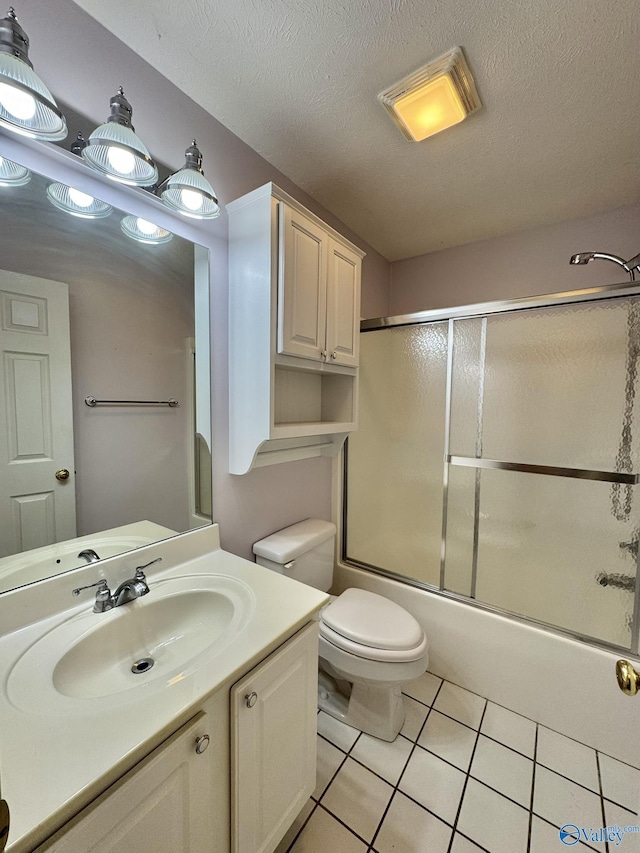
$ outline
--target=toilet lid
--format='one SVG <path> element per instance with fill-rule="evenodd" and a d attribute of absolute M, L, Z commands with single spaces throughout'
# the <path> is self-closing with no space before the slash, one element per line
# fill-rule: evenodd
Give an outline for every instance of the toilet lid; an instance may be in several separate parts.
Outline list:
<path fill-rule="evenodd" d="M 334 601 L 322 610 L 321 621 L 337 634 L 355 643 L 377 649 L 392 650 L 405 650 L 414 649 L 422 644 L 425 636 L 422 628 L 415 618 L 396 603 L 376 594 L 361 589 L 349 588 Z"/>

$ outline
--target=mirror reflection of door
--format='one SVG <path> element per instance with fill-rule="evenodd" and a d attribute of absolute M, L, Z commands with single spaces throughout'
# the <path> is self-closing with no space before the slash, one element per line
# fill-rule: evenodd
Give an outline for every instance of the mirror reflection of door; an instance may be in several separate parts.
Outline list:
<path fill-rule="evenodd" d="M 0 350 L 2 361 L 0 373 L 0 505 L 0 557 L 72 538 L 76 536 L 75 490 L 68 291 L 67 284 L 1 270 L 0 275 Z"/>

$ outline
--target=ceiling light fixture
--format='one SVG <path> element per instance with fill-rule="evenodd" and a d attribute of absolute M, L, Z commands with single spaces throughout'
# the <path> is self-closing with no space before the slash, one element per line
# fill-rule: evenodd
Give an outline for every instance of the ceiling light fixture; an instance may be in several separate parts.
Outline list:
<path fill-rule="evenodd" d="M 159 187 L 158 191 L 164 203 L 173 209 L 188 217 L 199 219 L 211 219 L 217 217 L 221 212 L 212 186 L 204 176 L 202 168 L 202 155 L 194 139 L 192 144 L 185 152 L 185 164 L 183 168 L 169 176 Z"/>
<path fill-rule="evenodd" d="M 170 242 L 173 235 L 168 231 L 142 218 L 131 215 L 123 217 L 121 224 L 121 229 L 127 236 L 139 242 L 153 245 Z"/>
<path fill-rule="evenodd" d="M 26 185 L 31 180 L 31 173 L 27 168 L 5 158 L 0 157 L 0 187 L 18 187 Z"/>
<path fill-rule="evenodd" d="M 88 219 L 99 219 L 110 215 L 112 209 L 111 205 L 99 200 L 88 194 L 61 183 L 48 184 L 46 191 L 49 201 L 57 208 L 65 212 L 78 217 Z M 79 133 L 71 148 L 71 152 L 79 156 L 86 145 L 83 134 Z"/>
<path fill-rule="evenodd" d="M 33 70 L 33 66 L 28 57 L 29 39 L 17 20 L 14 9 L 10 8 L 5 18 L 0 19 L 0 125 L 33 138 L 52 141 L 64 139 L 67 134 L 66 122 L 51 93 Z"/>
<path fill-rule="evenodd" d="M 147 149 L 135 133 L 131 122 L 132 108 L 120 87 L 110 102 L 111 114 L 106 122 L 95 129 L 91 134 L 82 152 L 82 157 L 101 173 L 114 180 L 130 186 L 150 186 L 156 183 L 158 178 L 157 168 Z"/>
<path fill-rule="evenodd" d="M 474 81 L 461 48 L 457 47 L 432 62 L 422 67 L 378 96 L 379 100 L 409 140 L 420 141 L 460 122 L 480 108 L 481 104 Z"/>

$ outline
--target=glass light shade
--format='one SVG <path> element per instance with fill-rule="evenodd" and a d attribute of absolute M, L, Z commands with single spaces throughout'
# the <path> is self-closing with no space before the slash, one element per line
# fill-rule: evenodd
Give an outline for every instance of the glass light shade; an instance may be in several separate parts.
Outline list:
<path fill-rule="evenodd" d="M 59 209 L 70 214 L 81 218 L 92 219 L 104 218 L 110 214 L 113 209 L 110 205 L 74 188 L 58 183 L 52 183 L 47 186 L 47 197 L 52 204 Z"/>
<path fill-rule="evenodd" d="M 408 139 L 415 141 L 420 141 L 460 122 L 481 106 L 475 85 L 461 48 L 456 48 L 431 63 L 424 66 L 379 96 L 380 101 Z"/>
<path fill-rule="evenodd" d="M 150 222 L 139 217 L 130 215 L 124 217 L 121 222 L 121 229 L 127 236 L 140 242 L 150 244 L 159 244 L 168 242 L 173 238 L 171 232 L 161 228 Z"/>
<path fill-rule="evenodd" d="M 0 157 L 0 187 L 17 187 L 26 185 L 31 180 L 31 173 L 27 168 L 5 158 Z"/>
<path fill-rule="evenodd" d="M 163 202 L 173 209 L 190 218 L 203 219 L 211 219 L 217 217 L 221 212 L 212 186 L 204 176 L 202 169 L 202 157 L 195 140 L 185 153 L 186 162 L 184 167 L 170 176 L 161 186 L 160 193 Z"/>
<path fill-rule="evenodd" d="M 449 77 L 444 75 L 426 84 L 417 90 L 396 101 L 395 109 L 415 140 L 420 141 L 462 121 L 466 116 L 463 104 Z"/>
<path fill-rule="evenodd" d="M 131 128 L 114 122 L 106 122 L 94 130 L 88 138 L 86 147 L 82 151 L 81 156 L 85 159 L 97 170 L 113 180 L 132 186 L 150 186 L 157 182 L 158 175 L 157 168 L 145 146 Z"/>
<path fill-rule="evenodd" d="M 162 191 L 161 198 L 168 206 L 189 217 L 200 219 L 216 218 L 220 213 L 220 208 L 211 185 L 205 177 L 199 171 L 189 168 L 184 168 L 168 178 Z"/>
<path fill-rule="evenodd" d="M 28 55 L 29 38 L 17 20 L 14 9 L 10 8 L 6 16 L 0 19 L 0 125 L 22 134 L 39 139 L 54 141 L 63 139 L 67 134 L 66 122 L 50 92 L 34 71 Z"/>

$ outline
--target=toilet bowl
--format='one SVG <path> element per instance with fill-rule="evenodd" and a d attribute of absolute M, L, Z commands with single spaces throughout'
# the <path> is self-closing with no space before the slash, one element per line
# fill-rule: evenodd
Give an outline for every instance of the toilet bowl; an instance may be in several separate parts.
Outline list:
<path fill-rule="evenodd" d="M 319 629 L 319 708 L 360 730 L 387 741 L 393 741 L 403 725 L 405 714 L 401 685 L 424 674 L 428 664 L 427 640 L 423 630 L 414 617 L 396 603 L 369 591 L 350 587 L 321 610 Z M 258 541 L 253 548 L 257 563 L 325 591 L 329 590 L 333 580 L 335 524 L 315 519 L 308 519 Z"/>

